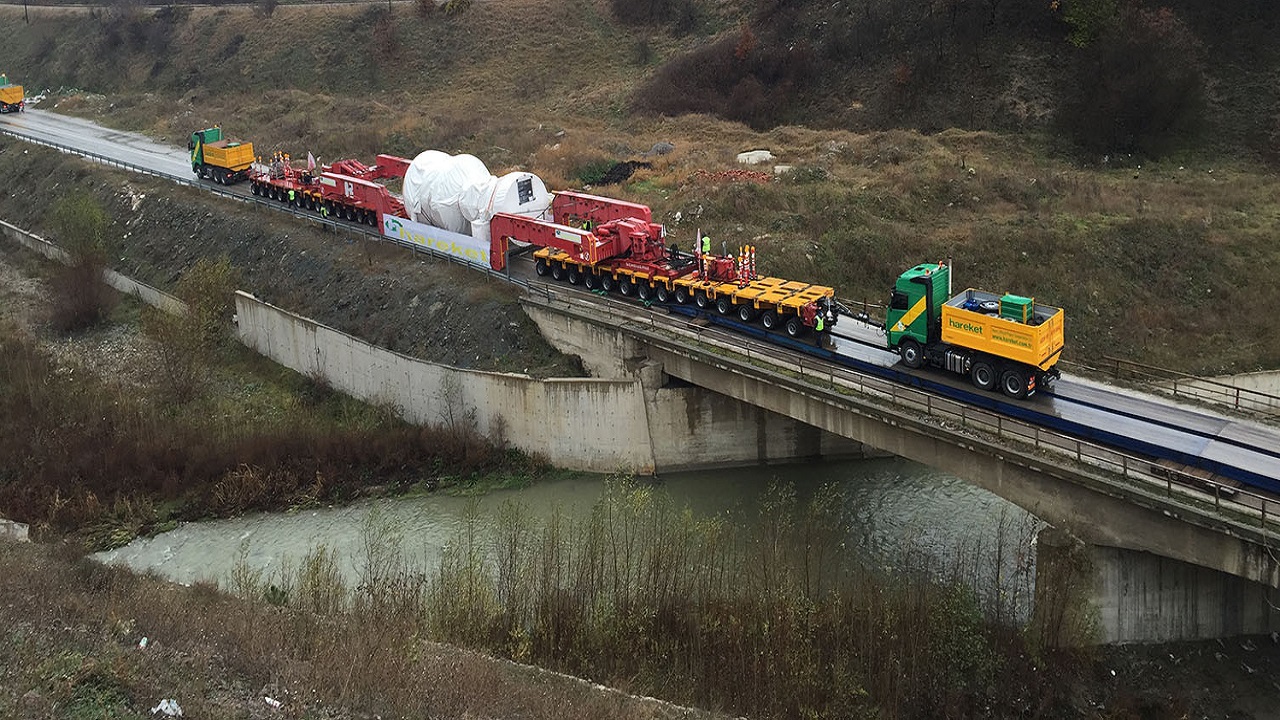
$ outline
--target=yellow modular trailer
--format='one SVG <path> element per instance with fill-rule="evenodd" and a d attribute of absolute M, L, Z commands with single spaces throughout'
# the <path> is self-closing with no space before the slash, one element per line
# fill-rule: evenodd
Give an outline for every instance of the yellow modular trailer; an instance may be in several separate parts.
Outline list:
<path fill-rule="evenodd" d="M 767 329 L 784 328 L 791 337 L 802 334 L 812 325 L 815 312 L 830 310 L 834 303 L 834 288 L 772 277 L 758 278 L 745 283 L 701 279 L 692 262 L 659 268 L 649 264 L 609 260 L 598 263 L 589 263 L 562 249 L 543 247 L 534 252 L 539 273 L 550 273 L 555 280 L 567 280 L 575 285 L 582 281 L 589 287 L 612 291 L 616 289 L 624 295 L 634 295 L 640 299 L 682 304 L 693 303 L 703 310 L 713 308 L 723 315 L 735 315 L 744 322 L 759 321 Z"/>
<path fill-rule="evenodd" d="M 1059 308 L 1036 303 L 1031 299 L 1011 295 L 997 296 L 988 292 L 970 289 L 946 302 L 942 308 L 941 338 L 943 342 L 979 351 L 1044 370 L 1048 370 L 1056 364 L 1064 346 L 1064 312 Z M 996 310 L 994 314 L 983 312 L 983 308 Z"/>

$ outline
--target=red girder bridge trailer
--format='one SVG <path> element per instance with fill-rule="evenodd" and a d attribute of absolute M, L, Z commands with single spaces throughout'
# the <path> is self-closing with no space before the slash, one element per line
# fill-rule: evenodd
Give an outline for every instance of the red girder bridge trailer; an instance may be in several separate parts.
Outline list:
<path fill-rule="evenodd" d="M 404 203 L 379 181 L 403 179 L 411 161 L 397 156 L 378 154 L 374 165 L 368 166 L 355 159 L 340 160 L 331 164 L 308 168 L 295 168 L 287 155 L 277 155 L 268 163 L 256 163 L 248 174 L 255 195 L 293 204 L 298 207 L 380 228 L 386 214 L 406 218 Z"/>

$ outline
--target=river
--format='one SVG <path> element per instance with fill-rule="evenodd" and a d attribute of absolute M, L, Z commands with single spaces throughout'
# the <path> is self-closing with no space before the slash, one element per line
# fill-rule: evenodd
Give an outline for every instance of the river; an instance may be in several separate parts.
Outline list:
<path fill-rule="evenodd" d="M 1033 561 L 1029 540 L 1037 521 L 1018 507 L 950 475 L 899 458 L 816 462 L 665 474 L 657 484 L 677 503 L 700 515 L 741 513 L 757 508 L 775 480 L 791 484 L 802 500 L 824 485 L 833 483 L 853 522 L 846 546 L 872 565 L 895 565 L 908 553 L 943 565 L 965 553 L 989 555 L 999 542 L 1004 544 L 1001 573 L 1029 575 Z M 443 547 L 454 539 L 471 511 L 483 522 L 490 521 L 499 507 L 510 500 L 522 505 L 535 517 L 546 517 L 557 510 L 568 518 L 584 517 L 605 489 L 604 477 L 581 476 L 542 482 L 523 489 L 495 491 L 475 498 L 443 493 L 409 497 L 364 500 L 348 506 L 252 515 L 229 519 L 184 524 L 174 530 L 96 555 L 104 562 L 126 565 L 138 571 L 151 571 L 183 584 L 209 580 L 229 588 L 233 571 L 247 569 L 267 579 L 283 569 L 296 568 L 304 556 L 321 545 L 334 554 L 348 578 L 358 577 L 369 527 L 375 526 L 398 534 L 406 556 L 434 568 Z"/>

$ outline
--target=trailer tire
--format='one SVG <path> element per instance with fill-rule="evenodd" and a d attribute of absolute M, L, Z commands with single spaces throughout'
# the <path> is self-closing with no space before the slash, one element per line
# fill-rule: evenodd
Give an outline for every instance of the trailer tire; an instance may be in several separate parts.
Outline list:
<path fill-rule="evenodd" d="M 535 274 L 541 277 L 544 277 L 548 274 L 549 270 L 547 263 L 544 259 L 537 259 L 535 262 Z"/>
<path fill-rule="evenodd" d="M 1015 399 L 1022 399 L 1026 397 L 1028 380 L 1026 373 L 1018 369 L 1005 370 L 1001 377 L 1001 389 L 1006 395 Z"/>
<path fill-rule="evenodd" d="M 923 350 L 919 342 L 914 339 L 909 338 L 902 341 L 899 345 L 899 353 L 904 363 L 908 368 L 917 369 L 923 366 L 924 362 L 924 357 Z"/>
<path fill-rule="evenodd" d="M 577 285 L 582 284 L 583 276 L 579 268 L 575 267 L 571 267 L 568 272 L 567 278 L 569 283 L 573 285 Z"/>
<path fill-rule="evenodd" d="M 802 335 L 805 330 L 805 326 L 798 316 L 792 316 L 786 323 L 785 328 L 787 335 L 794 338 Z"/>
<path fill-rule="evenodd" d="M 748 304 L 743 304 L 738 306 L 737 314 L 740 320 L 745 323 L 750 323 L 754 321 L 756 317 L 756 312 L 754 307 Z"/>
<path fill-rule="evenodd" d="M 606 292 L 613 292 L 617 287 L 617 281 L 612 275 L 607 274 L 600 276 L 600 288 Z"/>
<path fill-rule="evenodd" d="M 599 284 L 599 277 L 589 271 L 583 274 L 583 282 L 585 287 L 590 290 L 598 289 Z"/>
<path fill-rule="evenodd" d="M 252 184 L 251 190 L 254 196 L 261 196 L 261 186 L 256 182 Z"/>
<path fill-rule="evenodd" d="M 636 294 L 637 298 L 643 301 L 649 301 L 653 294 L 653 287 L 646 282 L 638 282 L 636 285 Z"/>
<path fill-rule="evenodd" d="M 777 329 L 779 318 L 775 310 L 770 309 L 763 312 L 760 317 L 761 323 L 763 327 L 769 330 Z"/>
<path fill-rule="evenodd" d="M 655 290 L 656 300 L 661 303 L 668 303 L 670 300 L 670 293 L 668 289 L 665 285 L 658 285 Z"/>
<path fill-rule="evenodd" d="M 974 386 L 983 391 L 991 391 L 997 388 L 998 381 L 998 377 L 995 369 L 992 364 L 984 360 L 978 360 L 973 363 L 970 373 L 970 379 Z"/>
<path fill-rule="evenodd" d="M 675 299 L 678 304 L 688 304 L 689 297 L 687 289 L 683 287 L 678 287 L 675 292 Z"/>
<path fill-rule="evenodd" d="M 719 313 L 726 316 L 732 314 L 734 306 L 730 297 L 721 297 L 716 302 L 716 308 Z"/>
<path fill-rule="evenodd" d="M 562 281 L 565 277 L 565 273 L 563 265 L 556 263 L 551 266 L 550 272 L 553 279 L 557 281 Z"/>
<path fill-rule="evenodd" d="M 632 280 L 626 277 L 619 280 L 618 285 L 619 292 L 623 295 L 629 297 L 633 295 L 635 291 L 635 285 Z"/>
<path fill-rule="evenodd" d="M 704 310 L 711 306 L 712 301 L 704 291 L 698 291 L 695 296 L 694 300 L 697 307 Z"/>

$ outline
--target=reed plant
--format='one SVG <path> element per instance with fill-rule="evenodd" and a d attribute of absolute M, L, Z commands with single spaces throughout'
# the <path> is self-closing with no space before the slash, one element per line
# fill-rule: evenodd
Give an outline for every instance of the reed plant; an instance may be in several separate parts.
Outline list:
<path fill-rule="evenodd" d="M 380 692 L 390 707 L 413 702 L 409 694 L 388 688 L 387 678 L 408 684 L 432 671 L 429 639 L 589 678 L 624 690 L 753 717 L 970 717 L 985 707 L 1042 707 L 1062 700 L 1049 672 L 1073 672 L 1080 656 L 1037 644 L 1038 634 L 1024 632 L 1032 582 L 1028 537 L 1036 527 L 1001 518 L 994 538 L 960 544 L 951 557 L 933 558 L 917 544 L 905 543 L 895 556 L 871 566 L 847 546 L 855 534 L 838 487 L 827 487 L 803 499 L 788 485 L 776 485 L 753 511 L 704 517 L 682 507 L 658 487 L 615 477 L 587 516 L 574 520 L 557 511 L 539 519 L 519 504 L 507 503 L 488 518 L 472 507 L 436 565 L 424 569 L 401 530 L 375 519 L 364 527 L 363 570 L 355 587 L 346 586 L 321 549 L 281 576 L 232 584 L 248 600 L 270 606 L 269 587 L 287 588 L 288 610 L 302 617 L 331 617 L 344 631 L 344 645 L 306 648 L 349 674 L 327 678 L 343 700 L 367 702 Z"/>

